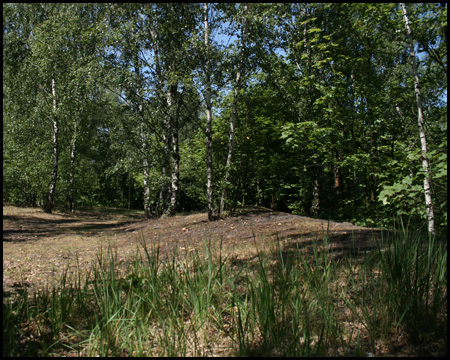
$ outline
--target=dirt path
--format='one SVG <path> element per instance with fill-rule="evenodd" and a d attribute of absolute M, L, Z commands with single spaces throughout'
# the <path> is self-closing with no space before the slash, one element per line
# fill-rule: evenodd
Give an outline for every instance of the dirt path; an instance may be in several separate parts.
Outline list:
<path fill-rule="evenodd" d="M 179 253 L 192 251 L 205 245 L 206 239 L 210 239 L 213 246 L 222 246 L 223 251 L 240 261 L 252 261 L 256 256 L 256 249 L 271 251 L 279 240 L 284 252 L 310 245 L 328 231 L 332 235 L 330 239 L 334 256 L 338 257 L 345 253 L 352 252 L 356 256 L 374 247 L 372 230 L 347 223 L 339 223 L 329 222 L 295 215 L 277 212 L 262 208 L 247 208 L 222 220 L 208 222 L 206 213 L 176 216 L 171 218 L 144 220 L 139 212 L 118 211 L 113 209 L 79 212 L 70 215 L 62 213 L 46 214 L 39 209 L 29 209 L 10 206 L 4 206 L 3 211 L 3 297 L 25 287 L 36 289 L 44 286 L 51 281 L 53 275 L 59 276 L 65 268 L 79 264 L 80 268 L 89 269 L 95 260 L 101 245 L 105 249 L 110 245 L 117 250 L 118 262 L 124 264 L 135 255 L 137 247 L 144 239 L 150 249 L 159 246 L 161 255 L 171 255 L 175 246 Z"/>

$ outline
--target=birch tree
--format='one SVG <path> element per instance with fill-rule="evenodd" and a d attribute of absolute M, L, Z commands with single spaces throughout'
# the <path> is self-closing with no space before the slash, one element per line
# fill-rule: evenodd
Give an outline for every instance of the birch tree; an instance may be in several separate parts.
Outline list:
<path fill-rule="evenodd" d="M 224 212 L 228 190 L 228 184 L 230 179 L 231 169 L 233 158 L 235 138 L 235 132 L 237 112 L 238 98 L 242 80 L 242 76 L 244 64 L 247 32 L 247 18 L 248 6 L 246 3 L 243 7 L 243 12 L 240 13 L 242 19 L 241 30 L 238 54 L 238 61 L 236 67 L 235 77 L 233 80 L 233 93 L 232 110 L 230 120 L 229 142 L 228 151 L 225 168 L 224 185 L 221 196 L 220 203 L 219 214 Z"/>
<path fill-rule="evenodd" d="M 418 115 L 418 122 L 419 134 L 421 145 L 421 159 L 425 174 L 423 185 L 425 194 L 425 203 L 427 212 L 428 224 L 428 230 L 431 235 L 435 233 L 433 204 L 431 196 L 431 182 L 429 161 L 427 157 L 427 145 L 426 136 L 424 128 L 424 117 L 422 107 L 422 98 L 420 88 L 420 83 L 418 74 L 415 54 L 413 37 L 409 21 L 406 5 L 405 3 L 401 3 L 403 17 L 406 29 L 410 49 L 409 52 L 414 80 L 414 87 L 417 105 Z"/>
<path fill-rule="evenodd" d="M 41 14 L 45 20 L 36 26 L 32 38 L 30 39 L 33 58 L 33 64 L 36 68 L 40 76 L 42 82 L 39 86 L 43 97 L 50 100 L 51 104 L 48 116 L 52 125 L 52 169 L 47 193 L 44 200 L 43 209 L 46 213 L 51 213 L 53 209 L 58 175 L 60 152 L 60 145 L 59 140 L 62 117 L 69 113 L 63 107 L 67 108 L 71 99 L 63 95 L 64 89 L 73 78 L 71 71 L 74 64 L 74 45 L 69 43 L 75 29 L 65 26 L 67 22 L 73 21 L 75 15 L 70 6 L 62 6 L 58 8 L 50 5 L 46 6 L 42 5 Z"/>
<path fill-rule="evenodd" d="M 53 147 L 53 153 L 52 151 L 53 163 L 52 172 L 46 201 L 44 205 L 43 210 L 48 213 L 51 213 L 53 206 L 57 180 L 59 161 L 59 155 L 58 132 L 57 105 L 56 94 L 56 84 L 55 77 L 52 77 L 51 81 L 52 101 L 52 125 Z"/>
<path fill-rule="evenodd" d="M 206 114 L 206 153 L 207 175 L 207 205 L 208 219 L 213 221 L 213 175 L 212 152 L 212 117 L 211 94 L 211 75 L 210 52 L 209 30 L 208 13 L 208 3 L 204 3 L 204 34 L 205 38 L 204 42 L 205 46 L 205 62 L 204 66 L 205 78 L 205 92 Z"/>
<path fill-rule="evenodd" d="M 162 4 L 156 6 L 157 16 L 157 27 L 154 31 L 158 34 L 158 51 L 160 78 L 164 86 L 158 85 L 162 91 L 163 98 L 161 100 L 163 104 L 164 114 L 164 135 L 170 147 L 171 171 L 170 200 L 164 212 L 164 216 L 173 216 L 177 209 L 179 194 L 180 164 L 179 141 L 179 122 L 182 110 L 184 92 L 188 92 L 189 84 L 189 78 L 192 72 L 192 65 L 189 59 L 189 48 L 190 44 L 189 40 L 196 22 L 192 21 L 189 15 L 192 6 L 197 5 L 181 4 Z"/>

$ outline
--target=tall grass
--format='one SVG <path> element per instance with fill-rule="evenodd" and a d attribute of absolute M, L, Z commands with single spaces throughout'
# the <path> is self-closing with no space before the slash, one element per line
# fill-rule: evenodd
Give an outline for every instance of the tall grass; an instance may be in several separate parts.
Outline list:
<path fill-rule="evenodd" d="M 279 241 L 273 251 L 257 251 L 256 260 L 242 259 L 223 253 L 222 244 L 213 246 L 208 238 L 200 250 L 179 252 L 176 248 L 169 259 L 163 259 L 158 248 L 149 248 L 144 239 L 125 270 L 118 267 L 116 249 L 99 250 L 96 262 L 90 271 L 71 273 L 67 270 L 46 290 L 29 294 L 26 290 L 12 298 L 3 300 L 3 356 L 47 356 L 73 353 L 86 356 L 182 356 L 191 355 L 292 356 L 383 355 L 377 345 L 398 331 L 408 335 L 411 346 L 424 342 L 426 336 L 441 337 L 446 344 L 447 258 L 447 247 L 433 238 L 426 238 L 402 228 L 377 242 L 377 248 L 371 253 L 337 261 L 329 245 L 327 236 L 315 240 L 311 248 L 304 248 L 301 242 L 291 248 L 283 248 Z"/>
<path fill-rule="evenodd" d="M 398 324 L 402 324 L 408 329 L 408 333 L 415 342 L 419 341 L 422 334 L 426 334 L 428 329 L 437 330 L 441 313 L 446 306 L 447 298 L 447 242 L 438 242 L 434 236 L 424 235 L 420 232 L 412 232 L 402 226 L 387 242 L 388 251 L 382 251 L 379 244 L 379 266 L 384 275 L 384 288 L 385 296 L 389 300 L 389 310 L 396 314 L 398 318 Z M 446 328 L 444 332 L 437 332 L 437 334 L 444 335 L 446 340 Z M 446 322 L 439 325 L 446 326 Z"/>

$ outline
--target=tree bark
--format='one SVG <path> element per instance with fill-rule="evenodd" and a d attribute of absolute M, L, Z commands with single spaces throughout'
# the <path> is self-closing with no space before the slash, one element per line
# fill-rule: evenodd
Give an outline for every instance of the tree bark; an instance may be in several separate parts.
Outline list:
<path fill-rule="evenodd" d="M 168 116 L 164 116 L 163 123 L 163 151 L 162 158 L 161 177 L 160 186 L 159 203 L 157 207 L 157 215 L 162 215 L 167 211 L 169 202 L 170 192 L 168 176 L 170 168 L 170 158 L 169 160 L 170 152 L 170 122 Z"/>
<path fill-rule="evenodd" d="M 163 117 L 163 132 L 162 136 L 163 142 L 163 148 L 161 170 L 159 199 L 155 209 L 157 217 L 163 214 L 167 211 L 168 205 L 168 197 L 170 193 L 167 180 L 169 168 L 170 167 L 169 162 L 170 146 L 169 142 L 170 136 L 170 124 L 169 117 L 166 113 Z M 164 83 L 162 74 L 159 53 L 160 53 L 158 37 L 157 33 L 154 29 L 150 29 L 154 47 L 154 58 L 157 82 L 156 89 L 158 97 L 161 101 L 161 107 L 165 108 L 167 103 L 167 99 L 164 94 L 163 87 L 163 83 Z"/>
<path fill-rule="evenodd" d="M 247 22 L 245 19 L 241 35 L 240 52 L 239 60 L 237 68 L 234 87 L 233 96 L 232 112 L 230 120 L 230 125 L 229 146 L 227 158 L 225 167 L 224 186 L 222 192 L 220 203 L 219 213 L 222 213 L 225 209 L 227 195 L 228 189 L 228 185 L 230 177 L 234 148 L 235 129 L 235 125 L 237 114 L 237 109 L 239 90 L 242 77 L 242 72 L 244 60 L 244 52 L 245 40 L 247 32 Z M 248 6 L 244 5 L 245 14 L 247 14 Z"/>
<path fill-rule="evenodd" d="M 410 28 L 406 5 L 405 3 L 401 3 L 402 11 L 407 32 L 410 49 L 410 55 L 414 79 L 414 83 L 418 112 L 418 121 L 419 133 L 421 144 L 421 158 L 423 167 L 425 172 L 424 183 L 425 200 L 428 222 L 428 232 L 433 235 L 435 231 L 433 205 L 431 195 L 431 183 L 429 162 L 427 156 L 427 145 L 424 127 L 422 104 L 422 100 L 419 80 L 414 49 L 414 45 L 411 28 Z"/>
<path fill-rule="evenodd" d="M 149 173 L 149 165 L 147 155 L 147 134 L 145 121 L 142 118 L 141 123 L 141 138 L 142 148 L 141 148 L 143 156 L 142 162 L 143 168 L 143 175 L 144 197 L 144 209 L 145 217 L 148 219 L 152 217 L 152 213 L 150 201 Z M 139 111 L 142 115 L 142 103 L 139 106 Z"/>
<path fill-rule="evenodd" d="M 206 57 L 205 72 L 205 89 L 206 117 L 206 154 L 207 176 L 207 188 L 206 192 L 207 198 L 207 206 L 208 218 L 211 222 L 214 218 L 213 191 L 213 173 L 212 150 L 212 116 L 211 93 L 210 58 L 210 52 L 208 20 L 208 4 L 204 2 L 204 10 L 205 46 Z"/>
<path fill-rule="evenodd" d="M 58 144 L 58 127 L 57 114 L 56 91 L 56 82 L 54 76 L 52 79 L 52 88 L 53 110 L 53 116 L 52 120 L 53 124 L 53 166 L 51 180 L 49 186 L 49 190 L 47 196 L 47 200 L 45 204 L 43 210 L 47 213 L 51 213 L 53 208 L 54 202 L 54 198 L 56 186 L 58 170 L 59 151 Z"/>
<path fill-rule="evenodd" d="M 72 212 L 74 211 L 74 195 L 75 191 L 74 187 L 75 167 L 76 151 L 77 129 L 77 120 L 75 120 L 74 125 L 74 132 L 72 138 L 71 144 L 70 161 L 69 187 L 68 201 L 69 205 L 69 211 Z"/>
<path fill-rule="evenodd" d="M 316 164 L 314 167 L 313 193 L 313 196 L 310 210 L 310 214 L 313 216 L 317 216 L 320 212 L 320 201 L 319 194 L 320 196 L 319 175 L 319 168 Z"/>
<path fill-rule="evenodd" d="M 170 202 L 167 210 L 165 213 L 166 216 L 171 216 L 175 215 L 178 200 L 179 178 L 179 162 L 180 158 L 179 153 L 178 130 L 178 116 L 176 112 L 175 105 L 175 99 L 177 92 L 178 83 L 176 81 L 170 85 L 168 90 L 167 101 L 168 106 L 169 120 L 171 127 L 172 153 L 172 176 L 171 191 Z"/>
<path fill-rule="evenodd" d="M 149 173 L 149 164 L 147 152 L 147 141 L 148 137 L 146 124 L 143 111 L 143 98 L 142 94 L 143 90 L 142 85 L 142 81 L 137 50 L 138 49 L 134 49 L 135 51 L 133 58 L 133 63 L 137 77 L 137 89 L 136 108 L 138 117 L 140 121 L 140 126 L 141 144 L 143 175 L 144 199 L 144 213 L 146 218 L 148 219 L 152 217 L 152 213 L 150 200 Z"/>

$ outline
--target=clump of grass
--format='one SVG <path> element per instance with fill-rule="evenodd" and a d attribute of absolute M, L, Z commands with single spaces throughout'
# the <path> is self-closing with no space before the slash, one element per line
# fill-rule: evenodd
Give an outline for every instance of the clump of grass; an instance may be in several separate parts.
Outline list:
<path fill-rule="evenodd" d="M 211 239 L 206 239 L 204 248 L 182 253 L 176 250 L 168 260 L 161 259 L 159 248 L 149 248 L 144 239 L 125 271 L 117 266 L 117 251 L 110 247 L 105 253 L 101 248 L 91 271 L 70 273 L 67 268 L 52 287 L 29 296 L 27 290 L 3 302 L 3 331 L 4 355 L 51 356 L 71 353 L 94 356 L 200 356 L 211 355 L 330 356 L 345 355 L 354 356 L 379 355 L 377 345 L 399 329 L 409 334 L 412 342 L 420 343 L 422 334 L 439 334 L 446 342 L 447 245 L 401 230 L 379 242 L 377 249 L 371 253 L 336 261 L 325 237 L 315 240 L 309 252 L 299 243 L 288 250 L 279 243 L 273 251 L 258 251 L 256 261 L 238 261 L 222 252 L 222 244 L 214 247 Z"/>
<path fill-rule="evenodd" d="M 430 331 L 434 331 L 438 334 L 444 335 L 444 331 L 439 331 L 442 321 L 442 310 L 446 308 L 447 296 L 447 242 L 438 242 L 435 236 L 427 235 L 417 231 L 412 232 L 402 226 L 387 242 L 388 251 L 379 251 L 379 267 L 384 275 L 384 291 L 386 303 L 389 307 L 389 311 L 396 315 L 398 319 L 397 325 L 402 324 L 414 342 L 420 341 L 421 335 L 426 334 Z"/>

